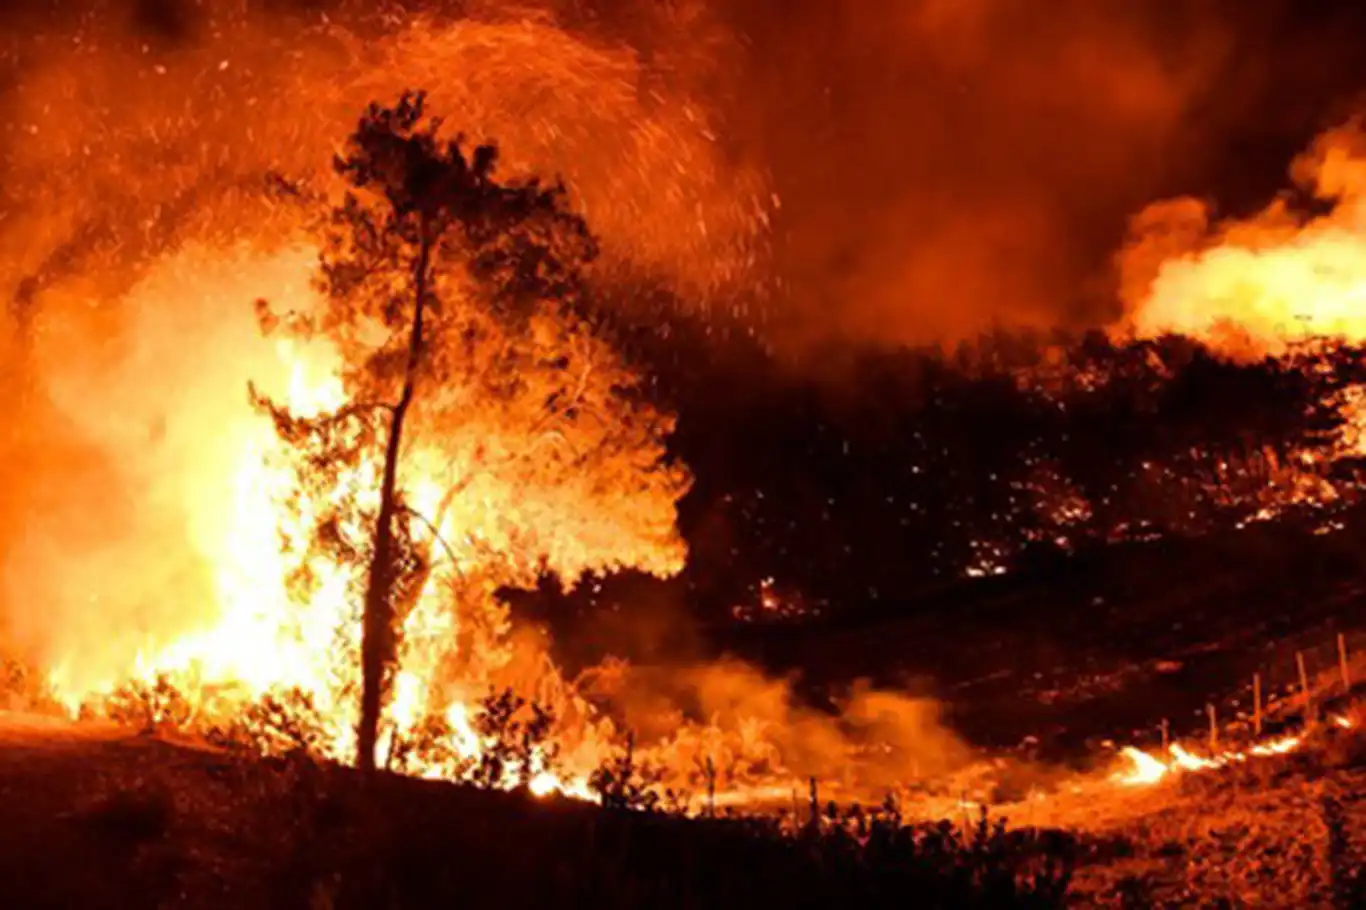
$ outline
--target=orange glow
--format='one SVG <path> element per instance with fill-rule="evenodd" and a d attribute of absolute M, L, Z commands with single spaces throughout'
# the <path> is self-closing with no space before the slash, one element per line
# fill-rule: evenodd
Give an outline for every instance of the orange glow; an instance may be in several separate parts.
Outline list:
<path fill-rule="evenodd" d="M 448 122 L 500 143 L 509 174 L 564 175 L 575 203 L 604 241 L 606 267 L 638 268 L 698 298 L 752 274 L 772 199 L 763 180 L 720 146 L 707 112 L 629 51 L 580 38 L 541 19 L 403 23 L 375 41 L 326 22 L 288 46 L 254 22 L 224 22 L 216 44 L 161 58 L 128 47 L 56 49 L 27 76 L 12 118 L 33 141 L 16 144 L 6 165 L 22 198 L 0 223 L 5 292 L 36 276 L 35 326 L 1 353 L 37 387 L 42 417 L 22 426 L 7 484 L 41 491 L 4 554 L 5 640 L 44 671 L 55 697 L 72 713 L 94 709 L 127 683 L 169 679 L 203 724 L 234 717 L 268 696 L 302 691 L 320 713 L 327 757 L 351 760 L 357 707 L 359 624 L 353 572 L 306 552 L 313 517 L 331 497 L 374 498 L 377 464 L 364 462 L 327 489 L 296 490 L 295 457 L 247 399 L 249 382 L 299 415 L 331 410 L 346 401 L 338 351 L 324 340 L 284 341 L 261 336 L 251 304 L 310 310 L 317 251 L 290 205 L 258 191 L 268 172 L 326 192 L 328 158 L 364 103 L 422 86 Z M 424 777 L 458 777 L 491 746 L 478 727 L 476 704 L 490 689 L 511 686 L 556 710 L 563 770 L 507 767 L 500 785 L 526 771 L 531 792 L 590 798 L 586 778 L 620 737 L 532 636 L 521 637 L 495 590 L 533 584 L 544 569 L 572 582 L 588 572 L 632 568 L 662 576 L 678 571 L 686 555 L 674 522 L 686 472 L 658 469 L 669 415 L 655 415 L 660 438 L 615 452 L 599 474 L 561 472 L 583 438 L 540 439 L 539 413 L 489 405 L 475 396 L 455 431 L 423 435 L 402 457 L 402 483 L 416 512 L 429 517 L 434 567 L 405 614 L 381 757 L 435 718 L 444 723 L 442 757 L 421 756 L 403 770 Z M 1129 335 L 1190 334 L 1235 357 L 1281 354 L 1312 336 L 1366 343 L 1366 159 L 1349 130 L 1325 136 L 1295 172 L 1337 207 L 1320 219 L 1294 219 L 1278 204 L 1245 224 L 1213 225 L 1204 209 L 1186 203 L 1149 211 L 1125 260 Z M 734 665 L 668 671 L 680 679 L 615 694 L 628 720 L 657 734 L 640 756 L 666 764 L 668 784 L 700 790 L 698 767 L 721 768 L 719 806 L 789 797 L 811 770 L 869 777 L 879 789 L 948 773 L 966 759 L 929 702 L 872 690 L 855 692 L 837 723 L 798 703 L 788 685 Z M 946 245 L 974 251 L 912 263 L 910 286 L 935 292 L 943 275 L 975 274 L 982 300 L 999 288 L 991 270 L 957 268 L 1041 223 L 1021 201 L 994 219 L 984 248 L 979 214 L 954 211 Z M 1294 737 L 1204 759 L 1174 745 L 1166 758 L 1126 748 L 1133 769 L 1115 780 L 1137 786 L 1299 748 Z M 604 342 L 574 337 L 602 388 L 635 379 Z M 1145 67 L 1119 93 L 1144 125 L 1168 94 Z M 749 613 L 771 619 L 805 615 L 804 604 L 766 578 Z M 1008 555 L 983 542 L 968 575 L 1000 575 Z M 1366 447 L 1366 395 L 1344 398 L 1358 442 Z M 1090 506 L 1068 501 L 1055 524 L 1063 528 Z M 687 723 L 677 705 L 697 702 L 705 722 Z M 545 320 L 537 336 L 554 346 L 562 326 Z M 314 582 L 305 593 L 294 580 L 302 567 Z M 209 101 L 188 103 L 185 85 Z M 902 300 L 906 283 L 884 282 Z"/>

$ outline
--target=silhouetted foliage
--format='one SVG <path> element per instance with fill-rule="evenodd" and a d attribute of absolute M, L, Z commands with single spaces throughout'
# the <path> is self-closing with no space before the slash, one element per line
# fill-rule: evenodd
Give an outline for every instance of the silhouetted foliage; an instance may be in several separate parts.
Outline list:
<path fill-rule="evenodd" d="M 662 805 L 675 809 L 685 808 L 671 791 L 662 794 L 659 789 L 663 776 L 660 770 L 637 760 L 635 756 L 634 739 L 632 734 L 621 752 L 608 758 L 590 775 L 589 788 L 599 798 L 602 806 L 607 809 L 638 811 L 653 811 Z"/>
<path fill-rule="evenodd" d="M 0 705 L 11 710 L 21 710 L 42 714 L 65 714 L 65 709 L 56 699 L 46 675 L 36 671 L 28 662 L 0 652 Z"/>
<path fill-rule="evenodd" d="M 518 786 L 526 787 L 538 774 L 555 772 L 559 749 L 549 738 L 556 718 L 551 710 L 517 695 L 510 688 L 500 692 L 490 693 L 482 702 L 472 724 L 484 745 L 479 757 L 471 770 L 469 780 L 477 786 L 491 788 L 506 786 L 510 775 Z"/>
<path fill-rule="evenodd" d="M 1322 478 L 1349 501 L 1356 498 L 1360 465 L 1330 456 L 1343 422 L 1334 397 L 1366 378 L 1366 363 L 1358 350 L 1308 347 L 1290 359 L 1241 364 L 1225 362 L 1184 338 L 1121 346 L 1104 338 L 1024 340 L 955 360 L 930 351 L 863 352 L 835 376 L 806 377 L 752 349 L 739 366 L 697 370 L 686 356 L 672 362 L 677 331 L 652 355 L 681 419 L 672 447 L 697 476 L 679 518 L 693 554 L 687 573 L 690 602 L 704 601 L 710 616 L 728 619 L 736 605 L 753 603 L 766 576 L 799 591 L 823 614 L 897 602 L 963 577 L 968 569 L 1017 568 L 1024 562 L 1158 536 L 1204 535 L 1230 529 L 1274 502 L 1285 503 L 1292 471 Z"/>
<path fill-rule="evenodd" d="M 413 545 L 409 509 L 397 479 L 406 421 L 421 387 L 441 384 L 474 368 L 478 335 L 440 336 L 457 332 L 463 323 L 444 314 L 462 297 L 475 297 L 499 319 L 515 322 L 529 318 L 532 305 L 550 299 L 572 307 L 578 288 L 578 268 L 597 253 L 584 221 L 564 211 L 562 186 L 544 188 L 534 180 L 512 186 L 495 181 L 496 148 L 480 145 L 467 155 L 460 140 L 438 140 L 439 121 L 425 119 L 423 94 L 407 94 L 393 108 L 372 104 L 335 163 L 336 172 L 351 188 L 326 220 L 319 282 L 329 305 L 320 313 L 274 315 L 264 302 L 257 308 L 268 330 L 283 318 L 296 333 L 322 333 L 341 348 L 351 403 L 320 417 L 301 418 L 260 397 L 284 439 L 305 450 L 310 484 L 325 484 L 368 452 L 383 451 L 375 514 L 362 516 L 374 535 L 354 541 L 341 529 L 355 503 L 338 503 L 317 518 L 317 544 L 348 565 L 368 565 L 362 612 L 362 689 L 356 761 L 364 770 L 375 767 L 381 713 L 397 651 L 396 633 L 401 607 L 411 603 L 426 576 L 425 551 Z"/>
<path fill-rule="evenodd" d="M 158 674 L 155 678 L 148 680 L 132 679 L 102 699 L 102 710 L 105 717 L 114 722 L 148 733 L 187 728 L 194 715 L 194 708 L 177 685 L 166 674 Z"/>
<path fill-rule="evenodd" d="M 265 756 L 299 756 L 314 759 L 321 757 L 326 747 L 323 719 L 310 694 L 297 688 L 280 692 L 270 692 L 234 711 L 229 722 L 214 727 L 207 732 L 207 738 L 216 744 Z"/>

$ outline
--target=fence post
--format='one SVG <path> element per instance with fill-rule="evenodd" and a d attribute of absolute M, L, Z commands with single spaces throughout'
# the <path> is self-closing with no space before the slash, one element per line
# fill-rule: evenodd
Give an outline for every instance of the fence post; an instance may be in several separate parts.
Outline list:
<path fill-rule="evenodd" d="M 1262 734 L 1262 704 L 1261 677 L 1259 672 L 1254 674 L 1253 684 L 1254 706 L 1254 726 L 1255 736 L 1260 738 Z"/>
<path fill-rule="evenodd" d="M 817 781 L 814 775 L 809 778 L 810 786 L 810 822 L 813 828 L 819 829 L 819 812 L 820 814 Z"/>
<path fill-rule="evenodd" d="M 1306 717 L 1306 724 L 1310 721 L 1309 716 L 1311 712 L 1311 696 L 1306 668 L 1302 651 L 1296 651 L 1296 657 L 1297 667 L 1300 681 L 1303 706 Z"/>
<path fill-rule="evenodd" d="M 1340 671 L 1344 688 L 1344 693 L 1350 693 L 1352 687 L 1349 668 L 1348 654 L 1344 634 L 1340 632 L 1337 636 L 1337 641 Z"/>

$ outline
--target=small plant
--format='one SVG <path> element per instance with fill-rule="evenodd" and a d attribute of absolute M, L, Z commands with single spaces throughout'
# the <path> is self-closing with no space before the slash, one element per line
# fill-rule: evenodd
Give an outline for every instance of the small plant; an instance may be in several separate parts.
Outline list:
<path fill-rule="evenodd" d="M 114 722 L 138 729 L 142 733 L 150 734 L 170 730 L 183 730 L 189 727 L 195 716 L 193 706 L 178 686 L 166 674 L 158 674 L 152 681 L 134 680 L 126 683 L 106 697 L 103 707 L 104 715 Z"/>
<path fill-rule="evenodd" d="M 394 730 L 391 734 L 385 768 L 403 774 L 418 768 L 441 768 L 444 776 L 453 779 L 468 779 L 473 772 L 474 760 L 461 754 L 456 747 L 454 733 L 449 722 L 443 714 L 434 712 L 424 715 L 420 721 L 407 731 Z"/>
<path fill-rule="evenodd" d="M 61 707 L 43 676 L 28 663 L 17 658 L 0 653 L 0 707 L 40 713 L 61 713 Z"/>
<path fill-rule="evenodd" d="M 524 787 L 540 774 L 554 773 L 558 758 L 558 747 L 549 740 L 556 719 L 552 710 L 518 696 L 511 688 L 492 693 L 481 702 L 481 711 L 474 717 L 473 726 L 483 742 L 482 752 L 470 772 L 469 781 L 483 788 L 497 788 L 512 785 Z"/>
<path fill-rule="evenodd" d="M 237 712 L 228 724 L 211 729 L 208 734 L 210 741 L 226 747 L 243 749 L 267 756 L 304 755 L 317 758 L 323 755 L 326 748 L 325 730 L 322 717 L 310 694 L 298 688 L 266 694 Z"/>
<path fill-rule="evenodd" d="M 599 797 L 603 808 L 636 811 L 655 811 L 663 800 L 676 811 L 680 805 L 686 806 L 687 799 L 670 791 L 662 796 L 657 788 L 663 777 L 663 770 L 636 761 L 634 751 L 634 736 L 630 735 L 622 753 L 606 759 L 590 776 L 589 787 Z"/>

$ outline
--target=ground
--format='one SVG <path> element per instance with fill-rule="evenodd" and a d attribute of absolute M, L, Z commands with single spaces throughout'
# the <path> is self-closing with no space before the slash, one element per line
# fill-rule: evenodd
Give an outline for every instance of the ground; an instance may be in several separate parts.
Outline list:
<path fill-rule="evenodd" d="M 747 907 L 762 906 L 827 907 L 848 900 L 863 906 L 904 906 L 914 895 L 924 907 L 1052 907 L 1056 898 L 1026 898 L 1034 880 L 1017 884 L 1018 859 L 1040 853 L 1032 841 L 985 839 L 980 850 L 959 847 L 956 833 L 929 846 L 885 843 L 887 860 L 832 836 L 801 840 L 777 836 L 755 821 L 689 819 L 599 809 L 593 805 L 385 776 L 366 784 L 351 770 L 316 765 L 306 760 L 268 761 L 101 727 L 73 727 L 9 716 L 0 733 L 0 796 L 6 808 L 0 843 L 0 907 L 254 908 L 582 907 Z M 1058 889 L 1055 875 L 1037 888 Z"/>
<path fill-rule="evenodd" d="M 1358 736 L 1307 756 L 1181 779 L 1150 790 L 1117 793 L 1087 802 L 1061 800 L 1049 821 L 1059 823 L 1070 817 L 1074 827 L 1106 845 L 1102 858 L 1081 867 L 1073 884 L 1073 900 L 1082 906 L 1167 906 L 1213 905 L 1281 907 L 1359 907 L 1366 900 L 1359 874 L 1366 856 L 1366 774 Z"/>
<path fill-rule="evenodd" d="M 93 726 L 6 715 L 0 725 L 0 797 L 6 809 L 0 844 L 0 905 L 21 907 L 421 907 L 459 896 L 467 906 L 762 906 L 794 871 L 782 854 L 742 846 L 745 833 L 663 817 L 626 826 L 615 816 L 585 805 L 401 779 L 385 779 L 367 788 L 348 770 L 238 757 L 198 746 Z M 1352 731 L 1323 733 L 1318 745 L 1305 753 L 1138 789 L 1117 788 L 1096 780 L 1060 790 L 1035 808 L 1025 839 L 1039 844 L 1064 827 L 1077 862 L 1068 906 L 1204 906 L 1357 907 L 1364 894 L 1356 878 L 1366 851 L 1366 740 Z M 783 890 L 784 905 L 829 906 L 829 896 L 792 897 Z M 976 906 L 1058 906 L 1053 903 L 983 903 Z"/>

